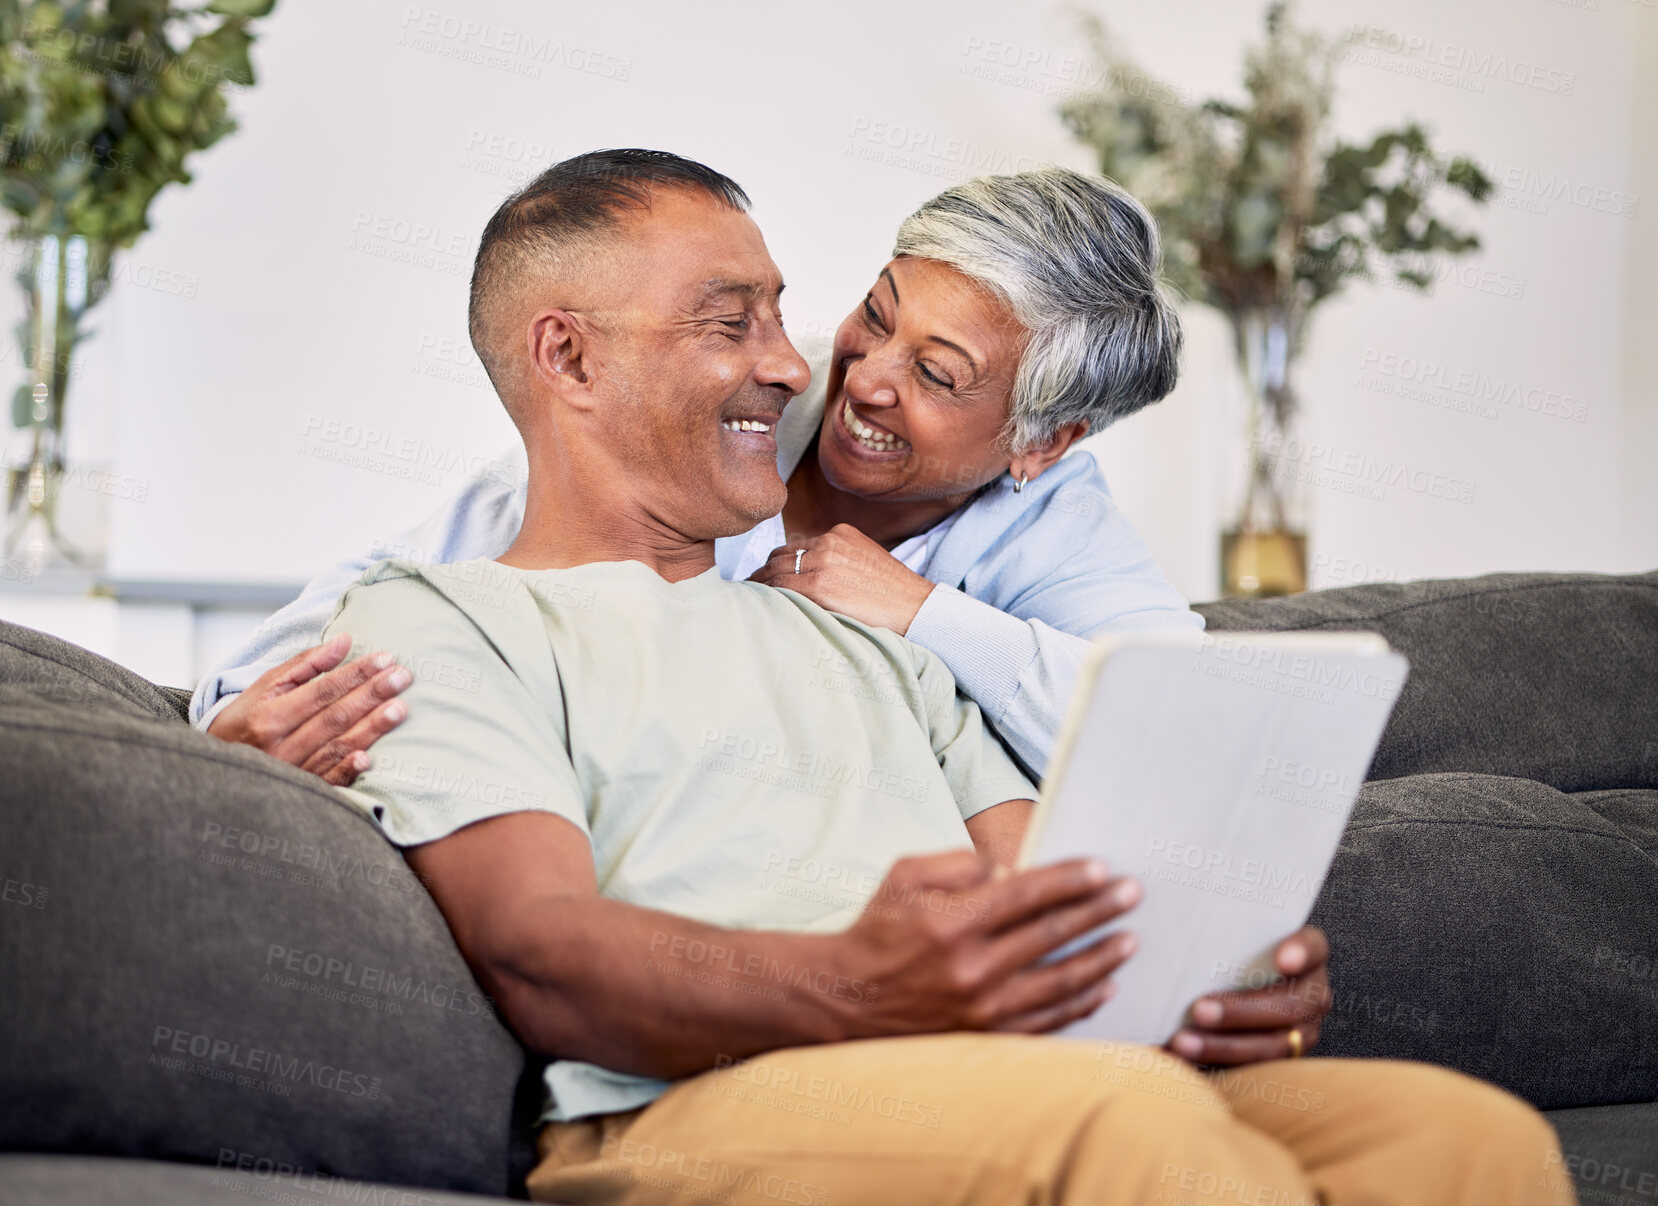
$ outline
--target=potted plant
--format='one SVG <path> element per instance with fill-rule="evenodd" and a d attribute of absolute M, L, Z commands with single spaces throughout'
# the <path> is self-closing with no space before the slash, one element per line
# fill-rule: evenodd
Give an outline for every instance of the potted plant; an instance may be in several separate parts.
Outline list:
<path fill-rule="evenodd" d="M 1294 482 L 1283 463 L 1298 409 L 1292 378 L 1312 310 L 1351 279 L 1387 280 L 1421 291 L 1431 286 L 1437 255 L 1459 255 L 1480 246 L 1475 235 L 1456 230 L 1429 211 L 1434 193 L 1449 189 L 1481 204 L 1494 185 L 1469 158 L 1437 156 L 1418 123 L 1379 133 L 1362 146 L 1336 139 L 1328 130 L 1334 74 L 1342 45 L 1293 24 L 1284 0 L 1267 9 L 1265 41 L 1245 52 L 1245 104 L 1214 99 L 1187 106 L 1172 87 L 1151 87 L 1097 19 L 1086 23 L 1103 84 L 1066 101 L 1060 113 L 1074 135 L 1096 152 L 1101 170 L 1139 198 L 1157 219 L 1164 238 L 1167 274 L 1188 297 L 1219 309 L 1228 318 L 1250 409 L 1246 480 L 1239 509 L 1221 536 L 1221 575 L 1224 594 L 1250 596 L 1289 593 L 1306 589 L 1306 534 L 1297 511 Z"/>
<path fill-rule="evenodd" d="M 75 348 L 86 335 L 84 317 L 107 293 L 114 255 L 144 233 L 151 201 L 169 184 L 190 182 L 186 157 L 213 144 L 236 127 L 226 104 L 229 89 L 253 84 L 250 20 L 269 14 L 276 0 L 213 0 L 191 7 L 166 0 L 0 0 L 0 203 L 12 216 L 10 236 L 26 307 L 18 338 L 25 377 L 12 399 L 11 420 L 26 436 L 22 463 L 7 464 L 5 552 L 21 552 L 32 572 L 56 559 L 80 560 L 58 531 L 56 506 L 65 471 L 63 440 L 65 407 Z"/>

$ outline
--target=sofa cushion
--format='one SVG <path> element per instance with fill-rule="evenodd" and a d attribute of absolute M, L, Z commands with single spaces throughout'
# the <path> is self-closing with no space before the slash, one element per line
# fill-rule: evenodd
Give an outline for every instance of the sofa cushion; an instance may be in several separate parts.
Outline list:
<path fill-rule="evenodd" d="M 1379 632 L 1411 661 L 1410 674 L 1367 777 L 1378 780 L 1431 771 L 1474 771 L 1532 779 L 1568 792 L 1603 788 L 1658 786 L 1658 577 L 1658 571 L 1636 575 L 1560 574 L 1496 574 L 1467 579 L 1372 584 L 1262 600 L 1231 600 L 1197 605 L 1211 630 L 1367 630 Z"/>
<path fill-rule="evenodd" d="M 182 688 L 163 686 L 157 686 L 157 689 L 165 700 L 170 704 L 176 717 L 182 721 L 189 723 L 189 711 L 193 696 L 190 690 Z"/>
<path fill-rule="evenodd" d="M 1594 1206 L 1651 1206 L 1658 1197 L 1658 1102 L 1553 1111 L 1547 1116 L 1560 1137 L 1562 1162 L 1575 1182 L 1581 1203 Z"/>
<path fill-rule="evenodd" d="M 0 621 L 0 685 L 26 690 L 46 700 L 87 707 L 108 707 L 158 719 L 174 719 L 180 715 L 174 695 L 127 669 L 71 643 L 19 625 Z"/>
<path fill-rule="evenodd" d="M 248 748 L 226 746 L 160 714 L 172 715 L 103 664 L 76 667 L 88 694 L 71 702 L 39 689 L 52 672 L 21 673 L 0 690 L 0 875 L 5 879 L 0 929 L 0 1148 L 219 1162 L 225 1153 L 343 1177 L 498 1194 L 530 1163 L 528 1118 L 513 1115 L 534 1097 L 521 1050 L 475 982 L 430 897 L 379 833 L 319 781 Z M 13 650 L 30 643 L 8 634 Z"/>
<path fill-rule="evenodd" d="M 1544 1108 L 1658 1100 L 1658 790 L 1567 794 L 1529 779 L 1441 772 L 1367 783 L 1311 917 L 1332 939 L 1331 978 L 1335 1002 L 1316 1051 L 1325 1056 L 1410 1058 L 1439 1063 L 1492 1081 Z"/>
<path fill-rule="evenodd" d="M 345 1181 L 309 1170 L 291 1170 L 267 1161 L 238 1163 L 228 1155 L 218 1168 L 191 1167 L 161 1162 L 84 1157 L 0 1153 L 0 1179 L 8 1206 L 241 1206 L 250 1200 L 279 1201 L 290 1206 L 336 1206 L 341 1202 L 369 1202 L 416 1206 L 478 1206 L 503 1199 L 437 1193 L 405 1194 L 392 1187 Z M 1599 1206 L 1651 1206 L 1658 1188 L 1658 1103 L 1552 1111 L 1547 1117 L 1559 1133 L 1563 1166 L 1576 1182 L 1581 1201 Z"/>
<path fill-rule="evenodd" d="M 238 1162 L 228 1154 L 221 1167 L 209 1168 L 154 1161 L 109 1158 L 0 1154 L 0 1181 L 7 1206 L 241 1206 L 260 1201 L 280 1202 L 285 1206 L 338 1206 L 342 1203 L 373 1203 L 382 1206 L 487 1206 L 510 1199 L 433 1192 L 411 1193 L 396 1187 L 345 1180 L 311 1170 L 297 1170 L 269 1160 Z"/>

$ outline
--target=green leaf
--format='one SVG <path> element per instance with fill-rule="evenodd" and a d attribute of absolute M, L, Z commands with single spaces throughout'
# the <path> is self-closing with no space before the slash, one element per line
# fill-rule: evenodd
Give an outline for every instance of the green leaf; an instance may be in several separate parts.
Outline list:
<path fill-rule="evenodd" d="M 1102 84 L 1065 102 L 1060 113 L 1074 136 L 1093 151 L 1102 170 L 1145 201 L 1164 236 L 1167 275 L 1192 298 L 1229 310 L 1266 305 L 1305 309 L 1340 290 L 1344 280 L 1397 280 L 1417 288 L 1432 285 L 1432 268 L 1423 269 L 1424 254 L 1460 255 L 1479 245 L 1473 233 L 1449 226 L 1432 208 L 1443 189 L 1483 202 L 1494 184 L 1465 155 L 1445 161 L 1434 152 L 1428 130 L 1416 121 L 1381 130 L 1354 144 L 1334 137 L 1329 119 L 1340 46 L 1322 33 L 1296 26 L 1292 4 L 1274 0 L 1268 7 L 1265 39 L 1244 52 L 1244 97 L 1181 104 L 1170 93 L 1152 103 L 1129 94 L 1120 80 L 1146 78 L 1097 19 L 1084 19 Z"/>
<path fill-rule="evenodd" d="M 169 0 L 109 0 L 109 11 L 112 24 L 119 29 L 146 29 L 158 26 L 168 17 Z"/>
<path fill-rule="evenodd" d="M 1450 164 L 1445 175 L 1446 184 L 1462 191 L 1476 202 L 1484 203 L 1494 187 L 1494 182 L 1471 160 L 1465 157 L 1457 157 Z"/>
<path fill-rule="evenodd" d="M 223 79 L 244 86 L 249 86 L 255 82 L 249 52 L 253 39 L 239 21 L 232 21 L 194 40 L 180 58 L 198 63 L 191 78 L 204 78 L 212 85 Z"/>
<path fill-rule="evenodd" d="M 152 98 L 153 112 L 158 125 L 170 133 L 178 135 L 184 134 L 189 130 L 193 116 L 191 107 L 166 95 L 159 93 Z"/>
<path fill-rule="evenodd" d="M 206 7 L 206 11 L 218 14 L 235 17 L 263 17 L 269 15 L 274 7 L 276 0 L 212 0 Z"/>
<path fill-rule="evenodd" d="M 51 31 L 60 28 L 64 22 L 64 14 L 62 6 L 50 0 L 37 0 L 28 8 L 27 19 L 31 26 L 40 31 Z"/>

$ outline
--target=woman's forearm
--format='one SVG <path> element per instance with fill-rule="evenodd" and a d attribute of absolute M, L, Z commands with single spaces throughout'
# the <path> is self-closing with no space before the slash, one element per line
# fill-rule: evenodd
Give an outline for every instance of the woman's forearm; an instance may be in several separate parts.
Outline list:
<path fill-rule="evenodd" d="M 949 667 L 961 690 L 971 698 L 1017 755 L 1038 777 L 1045 773 L 1089 640 L 1059 631 L 1039 621 L 1025 621 L 956 590 L 936 586 L 917 614 L 906 635 L 938 656 Z"/>

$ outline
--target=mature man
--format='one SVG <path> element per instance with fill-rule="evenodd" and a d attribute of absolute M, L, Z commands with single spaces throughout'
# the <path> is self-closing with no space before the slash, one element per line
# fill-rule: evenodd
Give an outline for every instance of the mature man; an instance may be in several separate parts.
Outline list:
<path fill-rule="evenodd" d="M 1208 1080 L 1164 1052 L 1036 1037 L 1100 1006 L 1134 940 L 1121 932 L 1051 964 L 1043 956 L 1130 909 L 1139 889 L 1088 860 L 1011 872 L 1033 792 L 935 657 L 895 635 L 830 614 L 795 593 L 719 577 L 712 543 L 778 511 L 785 499 L 771 430 L 808 372 L 781 329 L 779 275 L 734 183 L 697 164 L 653 152 L 604 152 L 557 164 L 499 210 L 483 233 L 472 288 L 472 339 L 529 453 L 529 498 L 521 534 L 501 559 L 441 567 L 383 562 L 347 593 L 329 629 L 419 665 L 408 713 L 350 794 L 405 851 L 506 1020 L 529 1046 L 554 1056 L 533 1195 L 561 1202 L 924 1202 L 1369 1201 L 1554 1201 L 1552 1132 L 1514 1098 L 1452 1073 L 1407 1065 L 1301 1061 Z"/>

